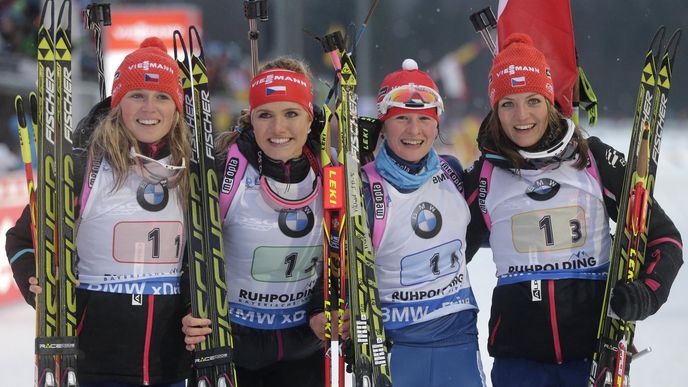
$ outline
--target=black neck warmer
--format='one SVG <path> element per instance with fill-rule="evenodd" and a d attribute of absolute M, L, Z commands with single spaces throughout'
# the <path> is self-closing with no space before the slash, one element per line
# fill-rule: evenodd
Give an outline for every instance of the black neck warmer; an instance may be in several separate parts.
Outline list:
<path fill-rule="evenodd" d="M 256 142 L 253 130 L 243 130 L 237 141 L 237 144 L 241 153 L 246 157 L 250 165 L 257 169 L 260 174 L 282 183 L 296 183 L 301 181 L 306 178 L 311 168 L 311 164 L 305 153 L 298 157 L 285 162 L 278 160 L 271 159 L 261 150 Z M 304 152 L 309 151 L 304 146 Z"/>

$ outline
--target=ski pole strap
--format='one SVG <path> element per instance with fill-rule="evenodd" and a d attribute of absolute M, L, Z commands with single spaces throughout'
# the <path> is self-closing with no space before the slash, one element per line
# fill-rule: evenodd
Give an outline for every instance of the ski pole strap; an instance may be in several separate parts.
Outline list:
<path fill-rule="evenodd" d="M 248 163 L 247 159 L 243 156 L 239 150 L 238 145 L 235 143 L 230 146 L 228 153 L 219 197 L 221 213 L 221 220 L 224 221 L 228 212 L 230 206 L 239 186 L 242 177 L 244 176 Z"/>

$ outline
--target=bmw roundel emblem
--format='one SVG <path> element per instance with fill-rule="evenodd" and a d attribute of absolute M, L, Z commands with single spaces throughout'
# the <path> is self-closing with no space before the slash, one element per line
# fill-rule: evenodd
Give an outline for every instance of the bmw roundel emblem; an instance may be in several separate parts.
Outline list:
<path fill-rule="evenodd" d="M 526 190 L 526 195 L 532 199 L 538 201 L 545 201 L 550 199 L 556 195 L 561 187 L 559 183 L 549 178 L 543 178 L 537 180 L 530 185 Z"/>
<path fill-rule="evenodd" d="M 442 223 L 442 217 L 438 209 L 433 205 L 426 202 L 422 202 L 413 211 L 411 220 L 413 229 L 416 235 L 424 239 L 430 239 L 437 235 L 441 229 Z"/>
<path fill-rule="evenodd" d="M 307 206 L 296 210 L 288 210 L 284 209 L 280 211 L 278 219 L 278 225 L 283 234 L 292 238 L 298 238 L 303 237 L 310 233 L 314 226 L 314 214 L 310 207 Z"/>
<path fill-rule="evenodd" d="M 142 181 L 137 190 L 137 201 L 142 208 L 148 211 L 155 212 L 160 211 L 166 207 L 169 199 L 169 191 L 166 185 L 148 183 L 150 182 Z"/>

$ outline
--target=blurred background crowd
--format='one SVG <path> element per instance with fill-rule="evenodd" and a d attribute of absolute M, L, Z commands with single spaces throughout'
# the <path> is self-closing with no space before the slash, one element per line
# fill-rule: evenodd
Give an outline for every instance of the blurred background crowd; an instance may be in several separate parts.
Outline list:
<path fill-rule="evenodd" d="M 374 115 L 374 97 L 383 75 L 400 67 L 403 58 L 412 57 L 437 80 L 447 107 L 442 124 L 443 137 L 465 163 L 478 156 L 473 145 L 478 125 L 488 109 L 486 96 L 487 72 L 491 63 L 491 55 L 468 20 L 470 14 L 490 5 L 497 12 L 497 0 L 381 0 L 356 50 L 361 114 Z M 631 120 L 643 57 L 652 34 L 662 23 L 672 30 L 685 24 L 688 2 L 676 1 L 629 0 L 622 2 L 602 2 L 594 0 L 577 0 L 571 2 L 579 63 L 585 70 L 598 97 L 600 118 L 604 120 Z M 202 16 L 203 39 L 212 92 L 213 116 L 216 131 L 231 129 L 239 110 L 247 105 L 247 87 L 250 76 L 250 51 L 242 0 L 186 0 L 112 0 L 111 8 L 143 7 L 155 10 L 179 5 L 197 9 Z M 330 64 L 313 35 L 322 35 L 335 29 L 350 30 L 352 24 L 359 26 L 365 17 L 372 0 L 269 0 L 268 5 L 269 21 L 260 23 L 259 55 L 261 59 L 287 54 L 305 58 L 311 65 L 316 78 L 318 100 L 323 101 L 332 79 Z M 35 45 L 42 0 L 1 0 L 0 5 L 0 175 L 20 167 L 13 100 L 17 94 L 27 94 L 36 87 Z M 81 12 L 91 1 L 74 0 L 73 44 L 75 49 L 74 79 L 86 97 L 81 103 L 87 108 L 98 99 L 94 35 L 82 28 Z M 668 120 L 679 122 L 688 119 L 688 109 L 685 103 L 688 91 L 687 87 L 672 87 L 672 106 Z M 677 58 L 677 70 L 688 64 L 685 54 Z M 685 76 L 678 76 L 677 82 L 683 83 Z"/>

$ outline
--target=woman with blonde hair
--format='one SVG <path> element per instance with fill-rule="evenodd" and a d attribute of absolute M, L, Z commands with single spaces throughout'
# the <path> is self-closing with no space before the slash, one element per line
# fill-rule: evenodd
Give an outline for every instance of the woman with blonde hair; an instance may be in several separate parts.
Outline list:
<path fill-rule="evenodd" d="M 115 74 L 111 97 L 97 105 L 79 125 L 75 132 L 75 162 L 74 175 L 80 185 L 78 229 L 76 235 L 78 286 L 76 290 L 79 350 L 77 373 L 81 387 L 150 385 L 183 387 L 191 366 L 190 356 L 185 350 L 179 321 L 186 312 L 186 303 L 182 294 L 184 209 L 188 188 L 188 179 L 185 166 L 190 154 L 189 129 L 181 115 L 183 109 L 178 67 L 160 39 L 153 37 L 142 41 L 140 48 L 126 56 Z M 30 218 L 28 208 L 14 227 L 8 231 L 6 247 L 15 278 L 27 302 L 33 305 L 35 295 L 43 290 L 35 277 L 35 261 L 30 234 Z"/>

